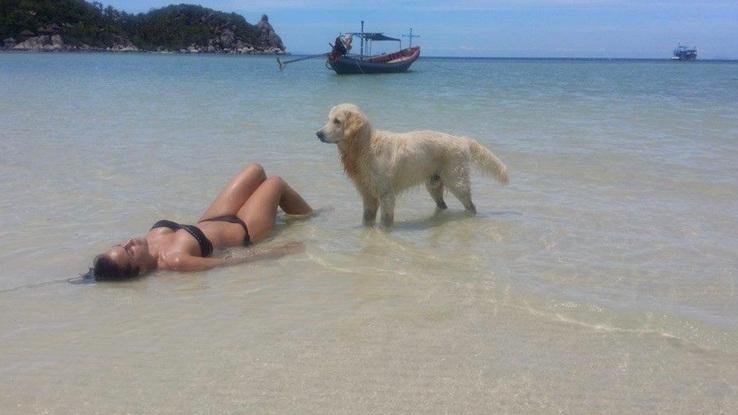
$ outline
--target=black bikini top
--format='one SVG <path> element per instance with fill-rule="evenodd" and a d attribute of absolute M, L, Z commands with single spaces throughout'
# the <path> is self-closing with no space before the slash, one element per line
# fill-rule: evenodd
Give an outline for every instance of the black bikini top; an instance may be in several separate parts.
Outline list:
<path fill-rule="evenodd" d="M 199 228 L 193 225 L 181 224 L 168 220 L 160 220 L 153 225 L 151 229 L 162 227 L 168 228 L 176 232 L 178 230 L 183 229 L 193 236 L 198 243 L 200 248 L 202 257 L 207 257 L 211 255 L 213 251 L 213 246 L 211 242 Z"/>

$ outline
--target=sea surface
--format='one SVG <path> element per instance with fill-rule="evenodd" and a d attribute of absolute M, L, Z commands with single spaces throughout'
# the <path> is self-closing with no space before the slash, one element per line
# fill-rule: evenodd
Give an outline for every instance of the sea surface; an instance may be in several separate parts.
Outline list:
<path fill-rule="evenodd" d="M 406 75 L 337 76 L 316 59 L 291 64 L 281 73 L 273 57 L 130 54 L 5 54 L 0 54 L 0 414 L 237 413 L 316 414 L 606 413 L 735 414 L 738 404 L 738 62 L 602 61 L 598 60 L 420 59 Z M 72 285 L 65 280 L 87 270 L 94 255 L 131 236 L 141 235 L 159 218 L 193 223 L 228 178 L 250 162 L 260 162 L 270 174 L 280 175 L 317 208 L 331 208 L 316 218 L 299 221 L 280 217 L 274 234 L 262 247 L 303 241 L 306 252 L 278 259 L 195 273 L 158 272 L 130 282 Z M 507 188 L 480 174 L 472 180 L 478 216 L 467 217 L 458 201 L 448 195 L 449 211 L 438 213 L 422 186 L 399 199 L 392 232 L 361 227 L 361 200 L 343 173 L 334 146 L 321 143 L 315 136 L 333 104 L 356 102 L 377 128 L 393 130 L 433 129 L 476 138 L 506 162 L 512 178 Z M 215 254 L 243 256 L 243 247 Z"/>

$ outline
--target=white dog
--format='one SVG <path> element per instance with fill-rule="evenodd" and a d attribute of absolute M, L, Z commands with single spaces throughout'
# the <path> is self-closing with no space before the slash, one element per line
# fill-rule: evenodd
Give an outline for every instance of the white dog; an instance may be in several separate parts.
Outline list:
<path fill-rule="evenodd" d="M 418 131 L 403 133 L 375 130 L 358 107 L 352 104 L 340 104 L 330 110 L 328 121 L 316 134 L 323 143 L 336 143 L 345 170 L 362 196 L 364 208 L 363 221 L 368 225 L 375 223 L 377 210 L 381 205 L 381 223 L 388 228 L 393 223 L 395 200 L 397 194 L 410 187 L 423 183 L 440 210 L 448 208 L 442 198 L 445 187 L 463 204 L 467 212 L 473 214 L 477 211 L 471 199 L 470 178 L 470 162 L 472 161 L 485 172 L 497 178 L 500 183 L 507 184 L 508 180 L 507 168 L 494 154 L 474 140 L 433 131 Z"/>

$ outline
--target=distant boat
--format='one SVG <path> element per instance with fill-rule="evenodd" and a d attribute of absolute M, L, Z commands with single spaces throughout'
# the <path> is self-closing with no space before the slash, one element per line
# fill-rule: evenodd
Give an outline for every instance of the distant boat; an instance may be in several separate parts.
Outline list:
<path fill-rule="evenodd" d="M 672 59 L 682 61 L 692 61 L 696 60 L 697 56 L 697 52 L 696 48 L 689 48 L 680 44 L 674 50 Z"/>
<path fill-rule="evenodd" d="M 364 22 L 362 21 L 362 32 L 347 33 L 336 38 L 332 51 L 328 54 L 326 64 L 338 74 L 368 74 L 405 72 L 418 58 L 420 54 L 420 46 L 411 47 L 412 36 L 409 47 L 389 54 L 371 55 L 371 46 L 374 41 L 394 41 L 401 42 L 400 39 L 393 38 L 380 33 L 374 33 L 364 32 Z M 359 54 L 349 54 L 353 37 L 359 38 L 361 45 Z M 365 55 L 365 46 L 368 53 Z M 414 38 L 418 36 L 411 33 Z"/>

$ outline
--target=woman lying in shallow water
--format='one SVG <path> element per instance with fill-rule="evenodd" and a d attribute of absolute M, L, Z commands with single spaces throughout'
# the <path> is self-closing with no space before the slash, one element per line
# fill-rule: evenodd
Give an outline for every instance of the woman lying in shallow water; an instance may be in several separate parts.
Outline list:
<path fill-rule="evenodd" d="M 257 164 L 251 164 L 231 179 L 195 225 L 186 225 L 164 220 L 155 223 L 144 237 L 130 239 L 123 243 L 112 246 L 109 250 L 95 258 L 89 273 L 82 278 L 86 280 L 118 280 L 133 277 L 155 269 L 182 271 L 196 271 L 267 257 L 276 257 L 301 250 L 301 244 L 290 244 L 236 260 L 209 257 L 215 248 L 243 245 L 247 246 L 266 237 L 274 225 L 278 206 L 289 215 L 308 215 L 312 213 L 312 209 L 299 194 L 278 176 L 267 177 L 263 168 Z"/>

